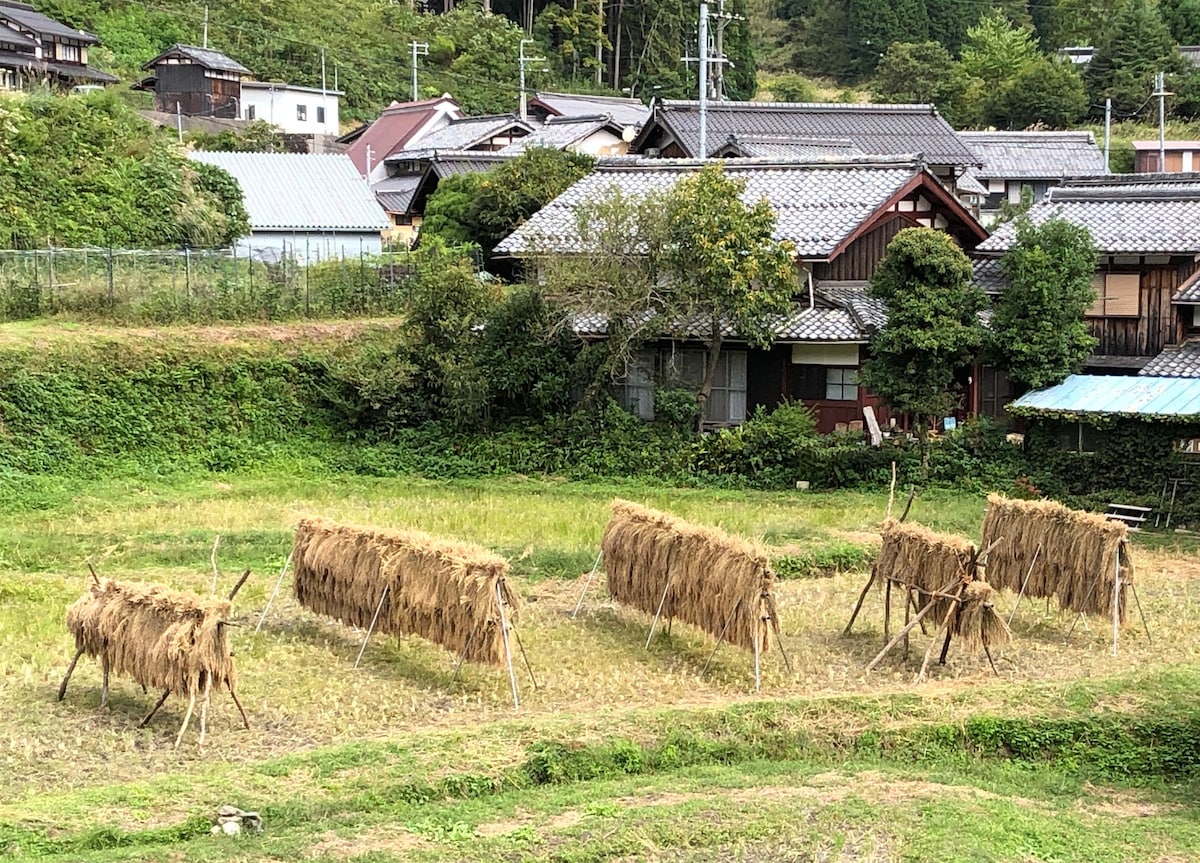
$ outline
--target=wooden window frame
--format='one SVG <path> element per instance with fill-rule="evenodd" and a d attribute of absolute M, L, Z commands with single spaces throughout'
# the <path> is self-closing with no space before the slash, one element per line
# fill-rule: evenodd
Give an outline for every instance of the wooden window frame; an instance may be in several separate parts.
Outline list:
<path fill-rule="evenodd" d="M 1093 277 L 1093 285 L 1097 292 L 1097 300 L 1085 313 L 1086 318 L 1140 318 L 1140 314 L 1141 271 L 1127 272 L 1110 272 L 1099 274 Z M 1121 288 L 1123 282 L 1127 288 L 1132 282 L 1133 294 L 1132 299 L 1133 307 L 1131 311 L 1127 304 L 1130 299 L 1127 294 L 1113 294 L 1113 288 Z M 1114 312 L 1113 306 L 1118 307 Z"/>

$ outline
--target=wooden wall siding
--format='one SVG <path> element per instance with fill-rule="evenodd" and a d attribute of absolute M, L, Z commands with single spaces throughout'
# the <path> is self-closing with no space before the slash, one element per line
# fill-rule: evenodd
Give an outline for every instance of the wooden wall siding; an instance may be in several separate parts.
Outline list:
<path fill-rule="evenodd" d="M 238 118 L 240 114 L 241 84 L 239 80 L 232 80 L 208 78 L 207 82 L 211 88 L 211 96 L 210 109 L 215 117 L 230 118 Z"/>
<path fill-rule="evenodd" d="M 1145 265 L 1140 268 L 1115 266 L 1103 272 L 1140 272 L 1140 310 L 1138 318 L 1089 318 L 1090 331 L 1099 341 L 1095 354 L 1135 357 L 1154 357 L 1165 347 L 1183 340 L 1185 333 L 1184 323 L 1178 309 L 1172 305 L 1171 298 L 1185 277 L 1196 268 L 1190 259 L 1183 259 L 1177 263 L 1162 265 Z"/>
<path fill-rule="evenodd" d="M 903 216 L 898 216 L 889 220 L 855 240 L 846 250 L 833 261 L 814 264 L 813 277 L 819 281 L 865 281 L 870 279 L 885 253 L 888 244 L 901 229 L 914 226 Z"/>

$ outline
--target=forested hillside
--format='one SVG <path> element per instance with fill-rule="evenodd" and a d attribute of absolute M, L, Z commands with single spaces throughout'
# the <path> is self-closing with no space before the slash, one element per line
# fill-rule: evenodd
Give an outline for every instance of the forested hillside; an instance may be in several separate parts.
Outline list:
<path fill-rule="evenodd" d="M 411 40 L 428 43 L 429 55 L 420 59 L 422 96 L 451 92 L 471 113 L 511 111 L 517 103 L 519 41 L 527 35 L 517 23 L 524 5 L 508 0 L 495 6 L 496 15 L 482 15 L 477 5 L 465 4 L 446 15 L 426 14 L 387 0 L 342 0 L 336 3 L 310 3 L 299 0 L 229 0 L 208 6 L 209 44 L 231 55 L 261 78 L 319 86 L 324 52 L 327 84 L 346 90 L 344 115 L 352 120 L 370 117 L 385 103 L 411 93 Z M 594 0 L 561 5 L 537 0 L 532 31 L 540 43 L 525 52 L 547 58 L 529 73 L 532 86 L 602 91 L 629 89 L 639 95 L 684 96 L 694 91 L 696 72 L 680 59 L 695 52 L 696 4 L 685 0 L 624 0 L 599 7 Z M 146 4 L 115 0 L 38 0 L 38 8 L 75 26 L 95 31 L 105 44 L 95 60 L 132 81 L 141 65 L 174 41 L 201 44 L 206 6 L 185 0 L 151 0 Z M 725 31 L 726 52 L 735 63 L 726 80 L 731 97 L 748 98 L 754 93 L 755 67 L 745 20 L 733 20 Z M 740 12 L 745 0 L 730 0 L 729 11 Z"/>

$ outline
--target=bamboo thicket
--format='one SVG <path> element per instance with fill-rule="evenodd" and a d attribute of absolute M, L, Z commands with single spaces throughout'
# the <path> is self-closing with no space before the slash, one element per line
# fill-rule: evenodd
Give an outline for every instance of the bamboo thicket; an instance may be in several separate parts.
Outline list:
<path fill-rule="evenodd" d="M 297 600 L 304 608 L 366 630 L 379 609 L 375 630 L 398 636 L 414 634 L 440 645 L 472 661 L 494 664 L 505 663 L 500 595 L 510 621 L 519 614 L 519 601 L 507 586 L 508 563 L 502 558 L 476 545 L 439 539 L 419 532 L 346 526 L 319 519 L 306 519 L 299 523 L 293 549 L 294 589 Z M 385 586 L 388 592 L 380 606 Z"/>
<path fill-rule="evenodd" d="M 613 514 L 603 534 L 602 552 L 609 593 L 617 601 L 653 615 L 660 611 L 664 619 L 679 619 L 742 648 L 765 652 L 769 643 L 771 611 L 774 607 L 774 575 L 765 552 L 751 543 L 714 528 L 696 526 L 674 516 L 619 499 L 612 504 Z"/>

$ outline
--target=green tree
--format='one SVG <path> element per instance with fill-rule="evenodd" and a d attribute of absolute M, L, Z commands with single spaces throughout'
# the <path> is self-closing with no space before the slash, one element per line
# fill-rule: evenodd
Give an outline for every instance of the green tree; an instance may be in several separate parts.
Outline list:
<path fill-rule="evenodd" d="M 1175 41 L 1181 45 L 1195 45 L 1200 44 L 1200 0 L 1160 0 L 1159 10 L 1164 22 L 1168 27 Z"/>
<path fill-rule="evenodd" d="M 488 259 L 494 246 L 547 203 L 589 172 L 593 164 L 591 157 L 547 148 L 532 148 L 515 158 L 505 161 L 486 172 L 462 178 L 450 178 L 441 182 L 427 204 L 427 218 L 421 228 L 421 237 L 435 237 L 451 245 L 468 242 L 481 248 Z"/>
<path fill-rule="evenodd" d="M 869 294 L 885 303 L 888 323 L 871 338 L 869 359 L 864 364 L 861 379 L 887 406 L 910 415 L 923 446 L 933 421 L 952 412 L 959 398 L 955 386 L 956 372 L 976 359 L 985 337 L 979 314 L 987 305 L 986 296 L 972 282 L 971 262 L 948 234 L 928 228 L 904 228 L 892 240 L 870 283 Z"/>
<path fill-rule="evenodd" d="M 1019 385 L 1035 389 L 1054 385 L 1079 370 L 1098 342 L 1091 335 L 1083 315 L 1096 299 L 1092 281 L 1096 265 L 1096 251 L 1087 229 L 1056 217 L 1036 225 L 1024 217 L 1017 222 L 1017 243 L 1002 257 L 1000 266 L 1008 282 L 995 305 L 990 330 L 991 352 L 997 365 L 1006 370 L 1010 379 Z"/>
<path fill-rule="evenodd" d="M 818 91 L 816 85 L 805 76 L 794 73 L 786 73 L 777 76 L 770 80 L 769 87 L 773 101 L 782 102 L 818 102 Z"/>
<path fill-rule="evenodd" d="M 967 85 L 967 81 L 960 68 L 945 48 L 935 42 L 896 42 L 890 46 L 878 65 L 873 89 L 876 100 L 881 102 L 932 103 L 953 124 L 959 121 L 955 111 Z"/>
<path fill-rule="evenodd" d="M 705 376 L 696 397 L 702 414 L 717 372 L 726 327 L 731 325 L 751 346 L 769 347 L 773 338 L 773 318 L 787 311 L 798 282 L 790 245 L 773 239 L 776 217 L 768 202 L 762 200 L 748 206 L 740 198 L 745 182 L 727 177 L 718 164 L 680 180 L 667 199 L 664 268 L 671 283 L 672 304 L 679 320 L 703 320 L 708 357 Z"/>
<path fill-rule="evenodd" d="M 1053 61 L 1043 57 L 1039 57 L 1024 66 L 989 102 L 986 109 L 987 122 L 1000 128 L 1021 129 L 1037 124 L 1053 128 L 1068 128 L 1080 121 L 1087 113 L 1088 101 L 1082 78 L 1069 63 Z"/>
<path fill-rule="evenodd" d="M 970 77 L 982 80 L 993 92 L 1013 77 L 1015 73 L 1037 57 L 1038 52 L 1031 28 L 1027 26 L 1015 26 L 1000 8 L 996 8 L 981 18 L 977 24 L 969 29 L 961 53 L 962 70 Z"/>
<path fill-rule="evenodd" d="M 887 50 L 888 46 L 897 41 L 920 42 L 929 38 L 929 22 L 923 0 L 848 0 L 847 16 L 850 30 L 862 50 L 856 58 L 858 75 L 868 75 L 876 64 L 876 60 Z"/>
<path fill-rule="evenodd" d="M 1105 99 L 1112 98 L 1114 109 L 1120 113 L 1128 114 L 1144 106 L 1153 88 L 1153 77 L 1157 71 L 1172 72 L 1180 71 L 1182 62 L 1171 34 L 1155 6 L 1145 0 L 1127 0 L 1104 37 L 1098 44 L 1084 76 L 1093 110 L 1102 112 Z"/>

